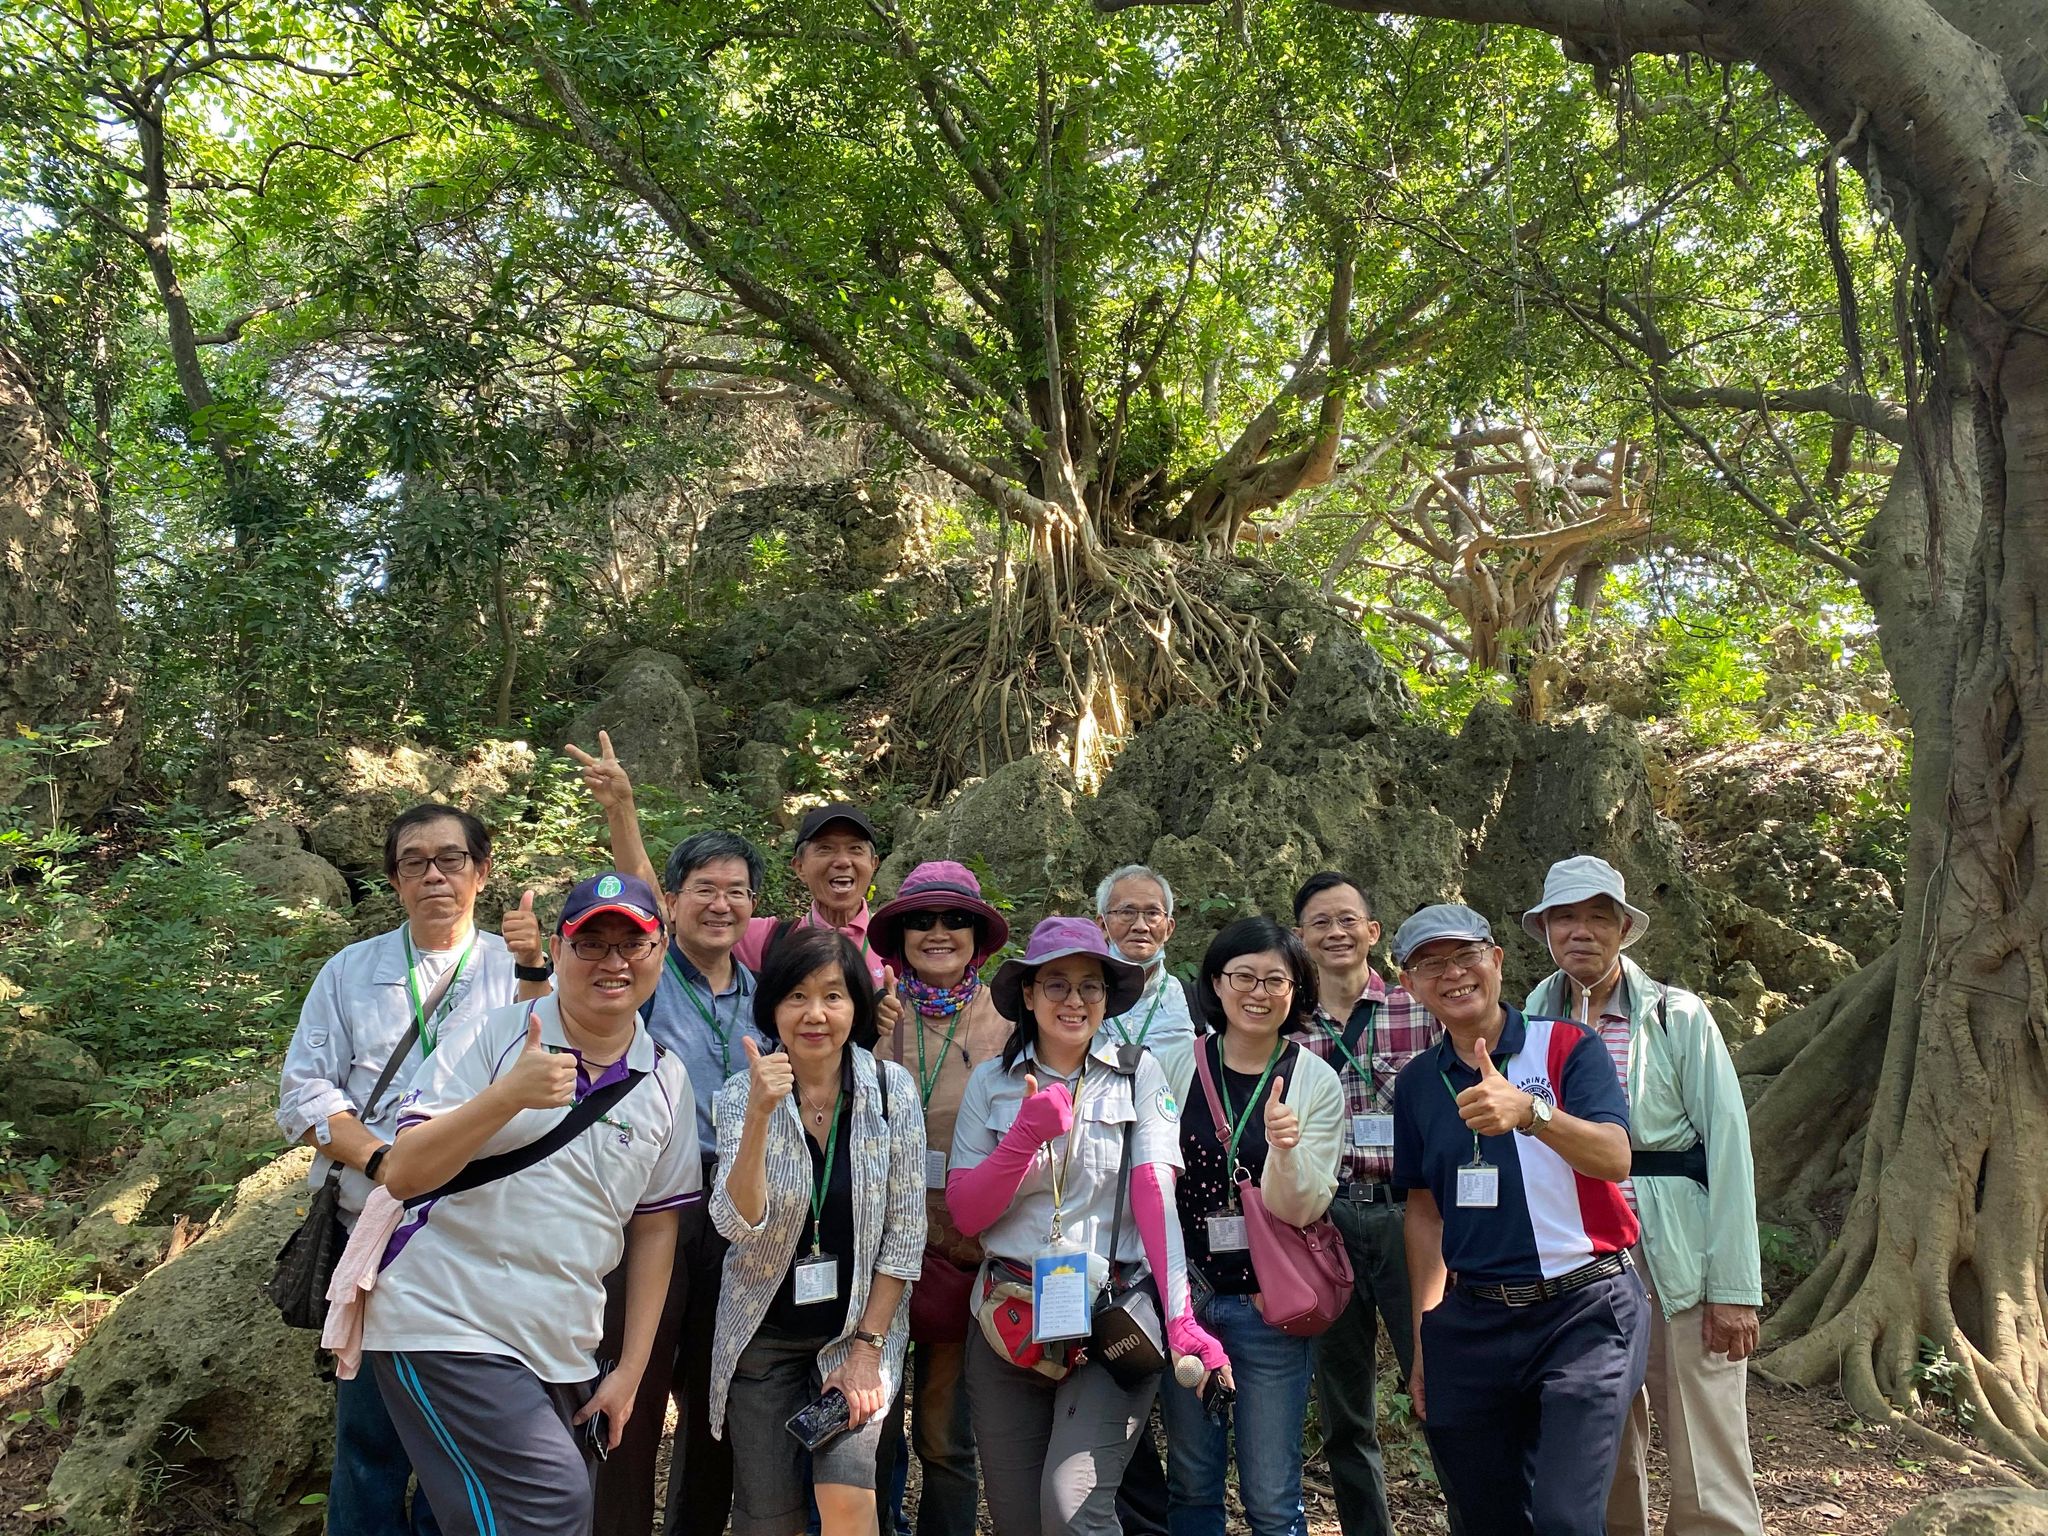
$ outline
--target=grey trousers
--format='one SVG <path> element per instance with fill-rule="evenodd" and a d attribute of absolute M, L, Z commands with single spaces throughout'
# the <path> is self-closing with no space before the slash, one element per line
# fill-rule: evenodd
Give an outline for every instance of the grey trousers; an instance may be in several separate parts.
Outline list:
<path fill-rule="evenodd" d="M 1137 1389 L 1123 1389 L 1102 1365 L 1087 1363 L 1057 1382 L 999 1357 L 976 1328 L 969 1333 L 965 1376 L 985 1498 L 998 1536 L 1113 1536 L 1119 1531 L 1115 1496 L 1137 1437 L 1147 1423 L 1159 1387 L 1156 1379 Z"/>
<path fill-rule="evenodd" d="M 510 1356 L 418 1351 L 364 1354 L 422 1487 L 434 1509 L 444 1536 L 588 1536 L 592 1515 L 592 1478 L 571 1418 L 595 1384 L 544 1384 L 524 1363 Z"/>

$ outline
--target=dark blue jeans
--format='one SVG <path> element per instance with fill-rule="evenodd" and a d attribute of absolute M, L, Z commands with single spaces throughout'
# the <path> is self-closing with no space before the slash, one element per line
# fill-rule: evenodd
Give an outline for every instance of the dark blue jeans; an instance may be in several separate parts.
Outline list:
<path fill-rule="evenodd" d="M 365 1367 L 353 1380 L 336 1380 L 335 1450 L 326 1511 L 328 1536 L 441 1536 L 423 1489 L 413 1497 L 408 1516 L 407 1491 L 414 1470 L 366 1362 Z"/>
<path fill-rule="evenodd" d="M 1237 1394 L 1226 1425 L 1209 1419 L 1195 1392 L 1166 1377 L 1161 1399 L 1168 1451 L 1169 1527 L 1172 1536 L 1223 1536 L 1225 1529 L 1225 1488 L 1233 1441 L 1241 1495 L 1252 1536 L 1307 1536 L 1302 1496 L 1302 1445 L 1312 1366 L 1312 1340 L 1282 1333 L 1264 1322 L 1250 1296 L 1217 1295 L 1201 1319 L 1229 1356 Z"/>

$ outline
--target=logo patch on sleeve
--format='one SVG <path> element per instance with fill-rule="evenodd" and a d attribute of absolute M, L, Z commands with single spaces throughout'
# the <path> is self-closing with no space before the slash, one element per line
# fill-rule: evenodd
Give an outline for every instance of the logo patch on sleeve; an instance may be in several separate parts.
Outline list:
<path fill-rule="evenodd" d="M 1170 1087 L 1162 1085 L 1155 1094 L 1155 1104 L 1160 1114 L 1167 1118 L 1177 1120 L 1180 1113 L 1178 1103 Z"/>

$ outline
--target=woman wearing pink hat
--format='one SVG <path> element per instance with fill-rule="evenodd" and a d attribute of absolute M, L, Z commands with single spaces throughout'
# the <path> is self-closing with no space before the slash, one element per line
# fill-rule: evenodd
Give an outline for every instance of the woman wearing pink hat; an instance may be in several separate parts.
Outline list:
<path fill-rule="evenodd" d="M 1033 1536 L 1055 1531 L 1107 1536 L 1118 1529 L 1115 1502 L 1119 1484 L 1158 1390 L 1158 1374 L 1132 1371 L 1126 1331 L 1113 1350 L 1087 1347 L 1097 1320 L 1130 1319 L 1104 1303 L 1150 1285 L 1168 1352 L 1230 1377 L 1225 1351 L 1194 1319 L 1174 1197 L 1179 1155 L 1178 1103 L 1150 1053 L 1094 1044 L 1104 1018 L 1130 1009 L 1144 988 L 1144 970 L 1112 955 L 1100 927 L 1085 919 L 1052 917 L 1035 927 L 1024 957 L 1005 963 L 989 986 L 995 1006 L 1015 1027 L 1000 1055 L 973 1068 L 956 1121 L 946 1193 L 951 1217 L 961 1232 L 980 1238 L 988 1257 L 973 1288 L 977 1325 L 966 1346 L 966 1380 L 985 1493 L 997 1536 Z"/>
<path fill-rule="evenodd" d="M 916 1079 L 926 1124 L 928 1232 L 922 1270 L 910 1304 L 912 1430 L 923 1476 L 917 1523 L 918 1536 L 973 1536 L 979 1497 L 975 1450 L 962 1375 L 971 1316 L 969 1289 L 982 1252 L 980 1244 L 954 1226 L 945 1199 L 946 1170 L 957 1116 L 972 1068 L 998 1055 L 1010 1030 L 978 972 L 1009 939 L 1008 923 L 983 895 L 973 872 L 954 861 L 930 861 L 907 874 L 895 898 L 873 913 L 869 929 L 873 952 L 896 971 L 903 1009 L 876 1054 L 902 1064 Z M 902 1396 L 888 1437 L 900 1450 Z"/>

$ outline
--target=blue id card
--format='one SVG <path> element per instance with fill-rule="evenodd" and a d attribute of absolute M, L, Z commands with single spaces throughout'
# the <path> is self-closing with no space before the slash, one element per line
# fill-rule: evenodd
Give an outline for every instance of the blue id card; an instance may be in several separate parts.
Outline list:
<path fill-rule="evenodd" d="M 1088 1337 L 1091 1321 L 1087 1252 L 1083 1251 L 1042 1252 L 1034 1259 L 1032 1270 L 1032 1342 L 1043 1343 Z"/>

